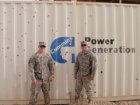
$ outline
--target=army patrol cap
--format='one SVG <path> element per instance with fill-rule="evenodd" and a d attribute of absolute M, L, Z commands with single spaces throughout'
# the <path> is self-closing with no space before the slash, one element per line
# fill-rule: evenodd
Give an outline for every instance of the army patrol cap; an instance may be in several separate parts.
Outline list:
<path fill-rule="evenodd" d="M 46 47 L 46 42 L 39 42 L 39 46 L 42 47 Z"/>
<path fill-rule="evenodd" d="M 81 46 L 87 46 L 87 42 L 83 41 L 81 42 Z"/>

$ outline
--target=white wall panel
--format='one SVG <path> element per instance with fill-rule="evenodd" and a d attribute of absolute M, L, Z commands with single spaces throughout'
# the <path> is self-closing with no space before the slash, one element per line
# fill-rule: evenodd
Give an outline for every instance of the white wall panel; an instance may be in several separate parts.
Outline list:
<path fill-rule="evenodd" d="M 61 50 L 61 55 L 68 61 L 64 64 L 55 62 L 55 80 L 51 87 L 51 95 L 52 99 L 62 100 L 69 99 L 69 92 L 74 93 L 74 86 L 75 81 L 73 77 L 73 71 L 74 63 L 71 63 L 72 59 L 72 54 L 77 54 L 80 50 L 80 42 L 86 38 L 84 37 L 90 37 L 93 39 L 114 39 L 115 41 L 112 45 L 104 44 L 102 45 L 98 44 L 94 44 L 89 43 L 91 48 L 117 48 L 120 46 L 131 48 L 135 48 L 135 53 L 96 53 L 97 58 L 98 62 L 98 68 L 96 74 L 95 80 L 93 81 L 94 97 L 97 98 L 105 98 L 124 97 L 138 96 L 139 98 L 140 92 L 140 65 L 139 67 L 140 56 L 139 52 L 140 36 L 139 37 L 140 31 L 139 29 L 140 25 L 140 7 L 131 5 L 104 4 L 84 3 L 62 3 L 32 2 L 0 2 L 0 72 L 0 101 L 4 100 L 7 101 L 20 101 L 29 100 L 30 92 L 30 79 L 27 64 L 30 56 L 37 51 L 39 41 L 47 41 L 47 52 L 50 53 L 50 47 L 52 43 L 56 38 L 63 37 L 75 37 L 75 43 L 74 47 L 63 47 Z M 39 99 L 42 99 L 42 94 L 40 94 Z"/>

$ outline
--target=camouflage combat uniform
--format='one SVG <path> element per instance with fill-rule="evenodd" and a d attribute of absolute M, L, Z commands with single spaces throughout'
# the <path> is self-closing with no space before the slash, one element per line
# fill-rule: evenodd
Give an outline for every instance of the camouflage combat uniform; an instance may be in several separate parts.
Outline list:
<path fill-rule="evenodd" d="M 31 78 L 32 80 L 35 79 L 37 80 L 37 83 L 35 84 L 31 84 L 31 95 L 29 105 L 35 105 L 37 102 L 37 98 L 40 90 L 41 88 L 44 96 L 45 104 L 46 105 L 50 105 L 50 95 L 49 97 L 50 86 L 49 77 L 53 75 L 54 75 L 54 69 L 53 64 L 54 64 L 52 60 L 48 55 L 49 54 L 42 54 L 38 52 L 36 53 L 29 59 L 29 64 L 28 62 L 29 68 L 29 70 L 31 74 Z"/>
<path fill-rule="evenodd" d="M 96 58 L 97 57 L 93 56 L 93 53 L 89 51 L 85 52 L 87 53 L 81 52 L 79 53 L 76 58 L 75 68 L 74 75 L 78 78 L 76 79 L 75 94 L 75 100 L 78 100 L 80 97 L 81 91 L 83 86 L 85 88 L 88 100 L 92 100 L 93 96 L 92 93 L 93 95 L 92 90 L 93 92 L 92 87 L 92 83 L 90 79 L 88 78 L 93 77 L 94 77 L 96 69 Z"/>

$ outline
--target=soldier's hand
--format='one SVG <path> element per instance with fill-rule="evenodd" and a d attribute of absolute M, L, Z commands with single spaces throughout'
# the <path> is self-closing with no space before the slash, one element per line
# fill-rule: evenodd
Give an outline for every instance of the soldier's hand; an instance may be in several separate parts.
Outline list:
<path fill-rule="evenodd" d="M 55 79 L 54 75 L 51 75 L 49 78 L 49 82 L 50 82 L 54 81 L 54 77 Z"/>
<path fill-rule="evenodd" d="M 77 79 L 77 75 L 74 75 L 74 78 Z"/>
<path fill-rule="evenodd" d="M 33 79 L 32 82 L 32 84 L 36 84 L 37 80 L 35 79 Z"/>
<path fill-rule="evenodd" d="M 94 80 L 94 77 L 92 76 L 87 77 L 90 79 L 88 80 Z"/>

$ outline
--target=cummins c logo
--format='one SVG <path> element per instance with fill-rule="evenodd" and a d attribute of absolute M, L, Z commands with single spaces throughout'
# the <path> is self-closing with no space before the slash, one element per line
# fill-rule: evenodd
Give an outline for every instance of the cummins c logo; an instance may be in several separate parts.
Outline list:
<path fill-rule="evenodd" d="M 54 60 L 59 63 L 65 63 L 68 61 L 62 57 L 61 54 L 61 48 L 64 47 L 74 47 L 75 45 L 75 38 L 73 37 L 60 37 L 56 39 L 52 42 L 50 49 L 51 51 L 51 55 Z M 73 54 L 75 53 L 71 54 L 71 63 L 74 63 L 75 59 L 75 54 Z"/>

